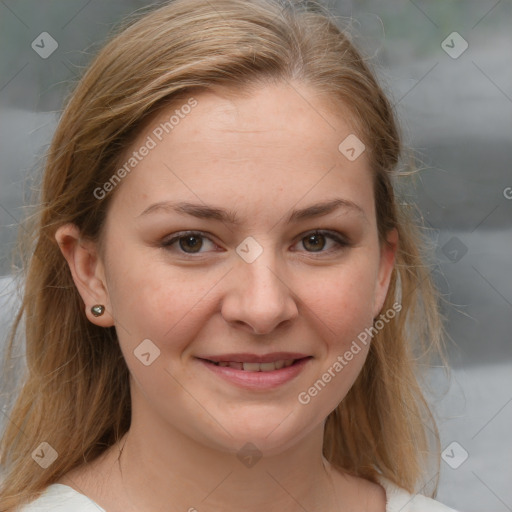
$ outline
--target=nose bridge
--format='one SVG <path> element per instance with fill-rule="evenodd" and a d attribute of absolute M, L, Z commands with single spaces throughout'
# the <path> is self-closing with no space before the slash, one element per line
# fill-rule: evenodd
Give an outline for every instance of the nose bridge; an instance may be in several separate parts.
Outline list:
<path fill-rule="evenodd" d="M 250 300 L 252 308 L 260 310 L 275 308 L 278 304 L 282 302 L 288 290 L 279 274 L 279 268 L 278 259 L 273 248 L 269 244 L 253 262 L 242 261 L 238 262 L 238 265 L 241 275 L 240 283 L 245 300 Z"/>
<path fill-rule="evenodd" d="M 250 289 L 249 296 L 253 296 L 256 300 L 260 296 L 265 297 L 267 301 L 274 302 L 286 293 L 288 289 L 283 282 L 283 278 L 279 274 L 278 264 L 276 266 L 276 258 L 273 256 L 257 260 L 250 264 L 245 263 L 241 264 L 243 274 L 242 285 L 245 281 Z"/>
<path fill-rule="evenodd" d="M 240 257 L 236 263 L 232 278 L 233 285 L 230 292 L 230 296 L 226 298 L 223 309 L 223 316 L 228 321 L 246 324 L 259 334 L 270 332 L 282 322 L 294 318 L 297 314 L 297 308 L 293 297 L 282 274 L 280 262 L 275 250 L 268 244 L 264 247 L 253 239 L 244 241 L 236 250 Z"/>

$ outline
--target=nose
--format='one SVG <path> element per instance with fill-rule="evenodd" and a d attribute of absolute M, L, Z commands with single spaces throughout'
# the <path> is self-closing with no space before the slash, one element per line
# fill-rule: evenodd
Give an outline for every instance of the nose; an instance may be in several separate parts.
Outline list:
<path fill-rule="evenodd" d="M 245 329 L 254 334 L 264 335 L 270 333 L 282 324 L 288 323 L 298 316 L 297 304 L 292 291 L 286 282 L 284 273 L 279 271 L 274 258 L 268 255 L 269 251 L 264 251 L 262 255 L 253 262 L 247 263 L 241 259 L 236 263 L 236 267 L 230 274 L 229 288 L 224 297 L 221 309 L 221 313 L 226 322 Z"/>

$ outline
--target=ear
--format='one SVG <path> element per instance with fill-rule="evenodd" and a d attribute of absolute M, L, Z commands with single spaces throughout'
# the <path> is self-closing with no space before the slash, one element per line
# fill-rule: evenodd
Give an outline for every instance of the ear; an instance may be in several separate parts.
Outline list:
<path fill-rule="evenodd" d="M 66 224 L 57 229 L 55 237 L 62 253 L 67 262 L 77 289 L 85 304 L 85 313 L 90 322 L 102 327 L 109 327 L 114 325 L 106 283 L 103 263 L 99 256 L 96 243 L 82 239 L 79 229 L 74 224 Z M 96 317 L 91 313 L 91 307 L 97 304 L 105 305 L 105 311 L 102 316 Z"/>
<path fill-rule="evenodd" d="M 387 244 L 386 242 L 381 244 L 379 268 L 376 285 L 374 306 L 373 317 L 376 318 L 382 310 L 388 291 L 392 273 L 395 264 L 395 260 L 398 243 L 398 233 L 396 229 L 392 229 L 386 237 Z"/>

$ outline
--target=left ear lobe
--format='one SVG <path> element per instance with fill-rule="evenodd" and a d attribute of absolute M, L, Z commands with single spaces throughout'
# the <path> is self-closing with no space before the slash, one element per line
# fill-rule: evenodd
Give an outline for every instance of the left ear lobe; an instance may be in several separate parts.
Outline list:
<path fill-rule="evenodd" d="M 114 321 L 110 311 L 110 306 L 103 265 L 98 253 L 96 243 L 82 239 L 79 229 L 71 223 L 58 228 L 55 237 L 61 251 L 68 264 L 76 287 L 85 305 L 85 313 L 90 322 L 102 327 L 109 327 L 114 325 Z M 102 305 L 106 308 L 103 314 L 98 316 L 94 315 L 91 308 L 96 305 Z"/>
<path fill-rule="evenodd" d="M 381 311 L 385 301 L 389 287 L 391 277 L 395 264 L 396 253 L 398 246 L 398 231 L 395 228 L 386 235 L 386 242 L 381 244 L 379 268 L 376 285 L 374 306 L 373 317 L 376 318 Z"/>

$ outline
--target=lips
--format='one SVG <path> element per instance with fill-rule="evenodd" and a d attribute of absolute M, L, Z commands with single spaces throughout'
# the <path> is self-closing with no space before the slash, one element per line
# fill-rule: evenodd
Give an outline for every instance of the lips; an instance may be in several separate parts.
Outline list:
<path fill-rule="evenodd" d="M 279 370 L 293 365 L 297 360 L 295 359 L 288 359 L 286 360 L 280 360 L 273 362 L 261 363 L 253 362 L 249 362 L 221 361 L 218 362 L 210 361 L 214 364 L 221 367 L 228 367 L 240 370 L 254 372 L 265 372 Z"/>
<path fill-rule="evenodd" d="M 202 366 L 215 375 L 239 387 L 254 391 L 269 391 L 291 381 L 299 375 L 313 358 L 305 354 L 283 352 L 262 355 L 254 354 L 240 354 L 204 355 L 195 358 Z"/>
<path fill-rule="evenodd" d="M 305 354 L 280 352 L 260 355 L 256 354 L 231 354 L 202 356 L 198 358 L 219 367 L 228 368 L 250 372 L 269 372 L 283 369 L 291 366 L 303 359 L 310 357 Z"/>

